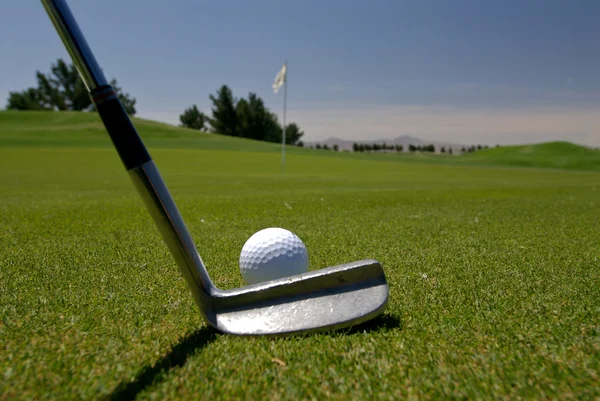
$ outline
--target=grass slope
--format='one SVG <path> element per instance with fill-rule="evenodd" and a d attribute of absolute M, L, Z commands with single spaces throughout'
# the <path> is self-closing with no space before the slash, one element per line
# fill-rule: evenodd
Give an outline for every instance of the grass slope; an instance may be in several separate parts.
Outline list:
<path fill-rule="evenodd" d="M 567 142 L 549 142 L 540 144 L 513 146 L 506 146 L 486 149 L 462 156 L 465 161 L 502 165 L 510 165 L 526 167 L 553 168 L 588 170 L 596 170 L 600 171 L 600 151 Z"/>
<path fill-rule="evenodd" d="M 296 232 L 307 244 L 311 269 L 369 257 L 380 259 L 388 276 L 391 298 L 384 317 L 354 330 L 290 338 L 248 338 L 219 335 L 205 326 L 179 273 L 116 156 L 110 147 L 67 147 L 0 147 L 0 400 L 35 399 L 290 399 L 567 399 L 600 398 L 600 296 L 600 244 L 597 233 L 600 211 L 600 174 L 596 172 L 406 163 L 384 158 L 361 160 L 309 152 L 289 155 L 285 178 L 279 174 L 279 155 L 275 152 L 245 152 L 217 149 L 152 149 L 155 159 L 217 285 L 226 289 L 243 285 L 236 263 L 243 243 L 255 230 L 278 225 Z"/>
<path fill-rule="evenodd" d="M 17 111 L 1 111 L 0 116 L 0 147 L 112 147 L 110 140 L 97 113 L 69 112 Z M 134 118 L 133 122 L 145 142 L 150 147 L 167 148 L 190 148 L 221 149 L 251 151 L 257 150 L 264 151 L 272 151 L 281 150 L 278 145 L 274 144 L 210 134 L 167 124 L 138 118 Z"/>
<path fill-rule="evenodd" d="M 402 162 L 436 164 L 458 164 L 490 166 L 494 165 L 600 171 L 600 151 L 565 142 L 554 142 L 534 145 L 510 146 L 488 149 L 459 156 L 403 153 L 379 154 L 336 152 L 306 149 L 290 146 L 286 148 L 286 153 L 299 154 L 317 154 L 328 157 L 364 160 L 390 160 Z M 97 114 L 93 113 L 72 112 L 0 111 L 0 147 L 112 147 L 111 143 Z M 215 149 L 250 152 L 281 152 L 280 144 L 276 144 L 206 133 L 148 120 L 134 118 L 134 123 L 147 146 L 151 148 L 186 148 Z"/>

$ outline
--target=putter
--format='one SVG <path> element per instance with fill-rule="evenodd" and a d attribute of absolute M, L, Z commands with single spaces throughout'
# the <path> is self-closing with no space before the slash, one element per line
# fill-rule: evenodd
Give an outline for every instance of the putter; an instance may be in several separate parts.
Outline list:
<path fill-rule="evenodd" d="M 117 152 L 133 183 L 177 264 L 203 317 L 209 325 L 221 332 L 238 335 L 284 335 L 333 330 L 352 326 L 369 320 L 383 313 L 388 303 L 388 285 L 383 268 L 377 260 L 371 259 L 362 260 L 230 290 L 221 290 L 213 284 L 180 214 L 157 168 L 113 89 L 108 83 L 77 24 L 65 0 L 41 0 L 43 5 L 72 59 L 84 83 Z"/>

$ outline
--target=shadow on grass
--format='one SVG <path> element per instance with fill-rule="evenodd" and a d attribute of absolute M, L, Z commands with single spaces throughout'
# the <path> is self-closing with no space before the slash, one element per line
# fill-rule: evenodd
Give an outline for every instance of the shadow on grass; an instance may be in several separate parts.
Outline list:
<path fill-rule="evenodd" d="M 176 345 L 172 349 L 169 353 L 161 358 L 152 366 L 146 366 L 138 373 L 133 381 L 119 384 L 104 400 L 132 400 L 136 398 L 139 393 L 154 382 L 156 378 L 166 373 L 173 368 L 183 366 L 186 362 L 188 358 L 200 349 L 207 345 L 215 339 L 217 332 L 211 328 L 203 328 L 187 336 Z"/>
<path fill-rule="evenodd" d="M 210 343 L 216 338 L 217 332 L 211 328 L 203 328 L 187 336 L 176 345 L 172 349 L 169 353 L 158 360 L 154 365 L 145 367 L 138 373 L 133 381 L 119 384 L 104 400 L 134 400 L 140 392 L 150 385 L 158 378 L 174 368 L 183 366 L 189 357 L 202 348 Z M 370 321 L 345 329 L 321 333 L 321 335 L 333 335 L 337 334 L 350 335 L 396 329 L 401 330 L 402 326 L 400 319 L 392 315 L 384 314 Z"/>
<path fill-rule="evenodd" d="M 349 328 L 344 330 L 340 330 L 339 333 L 343 333 L 345 335 L 349 335 L 365 333 L 374 333 L 380 331 L 385 331 L 395 329 L 402 330 L 402 325 L 401 320 L 397 317 L 393 315 L 387 314 L 383 314 L 371 320 L 366 322 Z M 331 335 L 336 332 L 330 332 Z"/>

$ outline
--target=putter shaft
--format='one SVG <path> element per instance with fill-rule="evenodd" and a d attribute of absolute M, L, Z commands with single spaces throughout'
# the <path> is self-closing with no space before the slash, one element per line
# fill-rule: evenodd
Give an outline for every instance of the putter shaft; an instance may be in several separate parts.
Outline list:
<path fill-rule="evenodd" d="M 120 103 L 114 90 L 108 83 L 85 39 L 65 0 L 41 0 L 87 88 L 116 149 L 138 192 L 176 262 L 197 304 L 205 306 L 199 308 L 203 315 L 206 305 L 210 303 L 211 296 L 215 288 L 198 253 L 191 236 L 159 172 L 130 119 Z"/>

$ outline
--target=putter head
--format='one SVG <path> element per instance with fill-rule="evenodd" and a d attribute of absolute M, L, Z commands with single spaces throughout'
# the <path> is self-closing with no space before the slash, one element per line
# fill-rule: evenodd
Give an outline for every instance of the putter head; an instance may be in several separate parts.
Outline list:
<path fill-rule="evenodd" d="M 205 315 L 210 324 L 220 331 L 231 334 L 244 335 L 281 335 L 332 330 L 352 326 L 370 320 L 383 312 L 387 305 L 388 297 L 388 284 L 382 267 L 378 261 L 370 259 L 330 267 L 293 276 L 226 291 L 217 290 L 212 307 Z"/>

